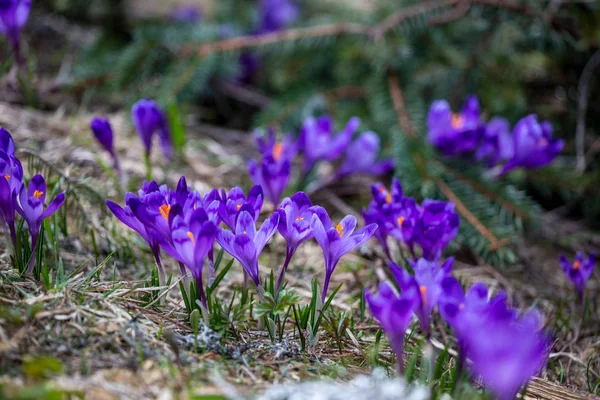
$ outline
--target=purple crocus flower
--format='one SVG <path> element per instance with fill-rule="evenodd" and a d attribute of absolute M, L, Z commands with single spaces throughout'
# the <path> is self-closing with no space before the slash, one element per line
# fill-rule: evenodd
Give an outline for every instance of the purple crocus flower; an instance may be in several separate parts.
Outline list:
<path fill-rule="evenodd" d="M 374 317 L 380 324 L 387 336 L 396 357 L 396 363 L 398 375 L 402 376 L 404 352 L 404 338 L 408 327 L 413 317 L 413 313 L 420 295 L 415 290 L 404 292 L 400 297 L 388 283 L 380 283 L 378 295 L 374 295 L 365 289 L 365 298 Z"/>
<path fill-rule="evenodd" d="M 422 202 L 420 219 L 415 234 L 416 240 L 423 250 L 423 257 L 429 260 L 436 260 L 440 258 L 443 250 L 452 240 L 458 232 L 460 220 L 454 208 L 454 204 L 450 202 L 431 200 L 427 199 Z"/>
<path fill-rule="evenodd" d="M 113 136 L 113 132 L 112 128 L 108 119 L 99 117 L 95 117 L 90 123 L 90 127 L 95 137 L 101 146 L 109 153 L 113 160 L 115 169 L 120 172 L 120 170 L 118 158 L 114 150 Z"/>
<path fill-rule="evenodd" d="M 221 203 L 219 213 L 221 219 L 230 229 L 234 230 L 237 225 L 236 220 L 243 206 L 246 204 L 254 211 L 252 215 L 255 221 L 258 219 L 263 203 L 263 188 L 259 185 L 255 185 L 250 190 L 247 197 L 242 189 L 238 187 L 232 188 L 227 195 L 223 188 L 221 192 Z"/>
<path fill-rule="evenodd" d="M 325 209 L 316 205 L 313 209 L 314 213 L 311 220 L 311 227 L 315 238 L 322 249 L 325 261 L 325 278 L 322 295 L 322 302 L 325 302 L 328 287 L 331 276 L 341 257 L 367 241 L 374 233 L 377 228 L 377 224 L 371 224 L 355 231 L 357 221 L 355 217 L 351 215 L 345 216 L 335 228 Z"/>
<path fill-rule="evenodd" d="M 56 196 L 44 211 L 44 206 L 47 192 L 45 180 L 42 175 L 37 174 L 31 180 L 27 188 L 22 183 L 19 196 L 19 204 L 16 208 L 19 213 L 27 223 L 32 240 L 32 257 L 27 270 L 28 275 L 32 273 L 35 263 L 35 251 L 37 247 L 37 240 L 43 220 L 53 214 L 65 202 L 65 193 L 64 191 Z"/>
<path fill-rule="evenodd" d="M 253 280 L 260 295 L 264 291 L 260 283 L 258 267 L 258 258 L 264 247 L 276 232 L 279 219 L 279 213 L 274 213 L 264 222 L 259 230 L 256 230 L 254 217 L 248 211 L 242 210 L 237 219 L 235 233 L 224 229 L 219 229 L 216 235 L 217 243 L 228 253 L 239 261 L 247 275 Z"/>
<path fill-rule="evenodd" d="M 470 330 L 467 348 L 467 353 L 473 373 L 481 378 L 485 387 L 494 393 L 499 400 L 513 400 L 521 388 L 533 375 L 538 374 L 546 363 L 551 345 L 550 337 L 542 329 L 542 322 L 541 317 L 535 310 L 521 316 L 513 316 L 507 319 L 505 314 L 499 318 L 495 313 L 489 312 L 481 314 L 479 323 Z"/>
<path fill-rule="evenodd" d="M 294 1 L 288 0 L 261 0 L 259 7 L 259 26 L 258 33 L 265 33 L 274 32 L 285 28 L 294 22 L 299 17 L 299 7 Z"/>
<path fill-rule="evenodd" d="M 391 219 L 392 227 L 388 229 L 390 235 L 407 246 L 414 258 L 414 243 L 416 239 L 417 230 L 421 222 L 422 214 L 422 210 L 413 198 L 402 198 L 399 202 L 392 205 L 391 212 Z"/>
<path fill-rule="evenodd" d="M 183 5 L 176 8 L 171 14 L 171 19 L 175 21 L 189 23 L 195 23 L 201 20 L 202 16 L 202 12 L 197 6 L 190 4 L 186 5 Z"/>
<path fill-rule="evenodd" d="M 291 160 L 285 159 L 278 161 L 273 157 L 269 155 L 264 157 L 260 165 L 254 160 L 250 160 L 248 164 L 248 172 L 254 184 L 262 187 L 266 198 L 274 204 L 275 206 L 279 204 L 283 192 L 287 186 L 289 181 L 291 170 Z"/>
<path fill-rule="evenodd" d="M 509 123 L 505 118 L 493 118 L 486 124 L 482 142 L 477 149 L 475 156 L 477 160 L 486 160 L 488 167 L 492 167 L 501 162 L 506 161 L 512 158 L 514 154 L 513 140 Z"/>
<path fill-rule="evenodd" d="M 328 116 L 324 116 L 317 119 L 311 117 L 305 121 L 300 132 L 299 142 L 299 147 L 304 153 L 305 161 L 304 172 L 310 171 L 316 162 L 324 160 L 331 161 L 340 157 L 346 150 L 351 142 L 352 136 L 360 124 L 360 120 L 356 117 L 350 119 L 343 131 L 334 136 L 333 132 L 334 128 L 332 119 Z"/>
<path fill-rule="evenodd" d="M 160 247 L 158 239 L 158 234 L 143 224 L 133 212 L 130 206 L 132 202 L 144 201 L 146 195 L 160 191 L 158 184 L 154 181 L 151 182 L 145 182 L 142 188 L 139 192 L 139 199 L 134 193 L 126 193 L 125 198 L 125 207 L 122 207 L 115 203 L 109 200 L 106 201 L 107 206 L 115 216 L 119 220 L 128 227 L 138 233 L 148 245 L 152 253 L 158 269 L 160 285 L 163 286 L 166 281 L 165 273 L 160 256 Z M 161 209 L 168 219 L 170 215 L 170 207 L 167 206 Z"/>
<path fill-rule="evenodd" d="M 314 209 L 308 196 L 303 192 L 298 192 L 289 198 L 285 198 L 281 203 L 280 207 L 277 211 L 279 215 L 278 231 L 286 241 L 286 257 L 278 278 L 276 293 L 280 287 L 284 276 L 290 261 L 299 245 L 305 241 L 311 239 L 313 235 L 311 227 L 311 221 Z"/>
<path fill-rule="evenodd" d="M 17 204 L 17 197 L 22 185 L 23 173 L 23 169 L 21 164 L 17 158 L 3 151 L 0 151 L 0 221 L 8 225 L 13 246 L 16 246 L 15 212 Z M 14 142 L 12 148 L 9 142 L 5 147 L 14 152 Z"/>
<path fill-rule="evenodd" d="M 378 227 L 374 235 L 380 243 L 389 260 L 391 257 L 387 243 L 387 238 L 391 231 L 395 229 L 397 225 L 397 219 L 399 216 L 394 219 L 394 214 L 397 209 L 397 205 L 402 204 L 404 198 L 402 188 L 397 178 L 394 178 L 389 192 L 384 185 L 380 183 L 375 183 L 371 185 L 373 199 L 369 204 L 368 208 L 363 209 L 363 216 L 366 224 L 376 223 Z"/>
<path fill-rule="evenodd" d="M 583 302 L 583 295 L 586 282 L 591 277 L 596 261 L 596 254 L 591 254 L 587 257 L 582 253 L 578 251 L 572 264 L 565 256 L 566 255 L 560 254 L 560 260 L 561 266 L 565 274 L 575 287 L 579 297 Z"/>
<path fill-rule="evenodd" d="M 436 261 L 432 262 L 422 258 L 414 262 L 410 262 L 414 272 L 414 276 L 409 274 L 408 271 L 391 262 L 389 264 L 393 274 L 402 292 L 415 290 L 420 293 L 415 312 L 420 323 L 421 328 L 428 338 L 430 334 L 430 318 L 434 307 L 437 306 L 439 298 L 442 294 L 442 281 L 450 275 L 452 264 L 454 259 L 450 257 L 441 265 Z"/>
<path fill-rule="evenodd" d="M 4 128 L 0 128 L 0 152 L 4 152 L 8 155 L 10 156 L 14 156 L 15 154 L 15 144 L 13 139 L 10 133 Z"/>
<path fill-rule="evenodd" d="M 470 334 L 473 326 L 479 324 L 482 317 L 482 313 L 486 312 L 488 308 L 488 291 L 486 285 L 480 282 L 474 283 L 465 295 L 461 284 L 453 276 L 447 276 L 442 280 L 441 285 L 442 292 L 439 298 L 439 302 L 438 307 L 441 315 L 444 319 L 453 329 L 458 341 L 459 349 L 459 368 L 463 368 Z M 496 301 L 506 298 L 503 291 L 496 299 Z"/>
<path fill-rule="evenodd" d="M 168 128 L 167 122 L 157 103 L 153 100 L 143 99 L 133 105 L 131 113 L 133 123 L 144 145 L 146 152 L 146 156 L 149 156 L 152 146 L 152 139 L 155 132 L 158 132 L 163 153 L 167 161 L 171 158 L 173 149 L 170 134 Z"/>
<path fill-rule="evenodd" d="M 480 117 L 480 110 L 478 101 L 475 96 L 469 96 L 460 113 L 453 113 L 447 101 L 443 100 L 438 100 L 433 103 L 431 107 L 427 118 L 428 134 L 428 140 L 445 155 L 455 155 L 468 153 L 474 150 L 483 131 L 483 124 Z"/>
<path fill-rule="evenodd" d="M 208 308 L 204 288 L 202 273 L 205 260 L 212 248 L 216 235 L 218 229 L 214 222 L 210 220 L 206 211 L 201 208 L 197 208 L 187 219 L 185 215 L 178 215 L 173 218 L 172 227 L 172 237 L 170 241 L 161 242 L 163 249 L 178 261 L 186 265 L 191 272 L 196 281 L 202 306 L 206 311 Z"/>
<path fill-rule="evenodd" d="M 513 130 L 513 143 L 514 155 L 505 165 L 501 173 L 504 174 L 515 168 L 520 167 L 531 169 L 539 168 L 550 164 L 563 148 L 565 143 L 561 140 L 552 138 L 552 127 L 548 121 L 538 122 L 536 115 L 530 115 L 518 121 Z"/>
<path fill-rule="evenodd" d="M 19 66 L 23 66 L 23 61 L 20 50 L 20 31 L 27 21 L 31 7 L 31 0 L 0 0 L 0 33 L 6 36 L 13 50 L 15 60 Z"/>
<path fill-rule="evenodd" d="M 380 150 L 380 140 L 378 135 L 371 131 L 363 133 L 348 146 L 345 160 L 340 167 L 337 173 L 339 178 L 358 173 L 376 176 L 384 175 L 390 172 L 394 169 L 394 164 L 392 160 L 388 159 L 377 161 Z"/>

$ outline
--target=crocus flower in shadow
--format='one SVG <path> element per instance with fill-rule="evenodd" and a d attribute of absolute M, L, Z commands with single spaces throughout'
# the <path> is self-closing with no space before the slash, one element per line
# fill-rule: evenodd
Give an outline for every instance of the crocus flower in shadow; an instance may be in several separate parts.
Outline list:
<path fill-rule="evenodd" d="M 14 156 L 15 154 L 15 146 L 14 141 L 10 133 L 4 128 L 0 128 L 0 152 L 4 152 L 8 155 L 10 156 Z"/>
<path fill-rule="evenodd" d="M 380 140 L 378 135 L 371 131 L 363 133 L 349 145 L 346 153 L 346 157 L 336 174 L 337 178 L 341 178 L 354 174 L 364 174 L 376 176 L 384 175 L 390 173 L 394 168 L 393 160 L 387 159 L 379 161 L 377 160 L 380 150 Z"/>
<path fill-rule="evenodd" d="M 404 338 L 408 327 L 413 318 L 413 313 L 419 298 L 419 293 L 415 290 L 403 292 L 400 297 L 388 283 L 381 283 L 377 295 L 372 294 L 367 290 L 364 292 L 365 298 L 374 317 L 379 323 L 387 336 L 396 357 L 396 363 L 398 375 L 402 376 L 403 370 L 404 348 Z"/>
<path fill-rule="evenodd" d="M 21 189 L 23 176 L 23 169 L 21 164 L 17 158 L 3 151 L 0 151 L 0 223 L 4 223 L 8 226 L 14 250 L 15 249 L 17 239 L 15 225 L 15 213 L 17 204 L 17 197 Z M 6 147 L 14 153 L 14 148 L 9 142 Z"/>
<path fill-rule="evenodd" d="M 474 150 L 483 132 L 483 123 L 480 116 L 479 102 L 475 96 L 469 96 L 460 113 L 453 113 L 447 101 L 443 100 L 437 100 L 432 104 L 427 117 L 428 136 L 428 140 L 445 155 L 458 155 L 468 153 Z"/>
<path fill-rule="evenodd" d="M 0 33 L 6 36 L 10 45 L 11 45 L 16 63 L 21 67 L 23 67 L 24 63 L 21 52 L 20 36 L 21 30 L 27 21 L 31 7 L 31 0 L 0 0 Z"/>
<path fill-rule="evenodd" d="M 428 338 L 430 337 L 430 318 L 433 310 L 437 305 L 442 292 L 442 281 L 450 275 L 452 264 L 454 259 L 450 257 L 440 266 L 438 261 L 432 262 L 422 258 L 414 262 L 410 262 L 414 272 L 414 276 L 410 274 L 407 270 L 391 262 L 389 264 L 393 274 L 402 292 L 415 290 L 420 294 L 415 310 L 416 315 L 419 320 L 421 328 Z"/>
<path fill-rule="evenodd" d="M 328 116 L 323 116 L 317 119 L 311 117 L 305 121 L 300 131 L 300 135 L 298 143 L 299 149 L 303 151 L 305 160 L 304 171 L 306 173 L 312 169 L 315 164 L 320 161 L 331 161 L 336 159 L 343 155 L 351 142 L 352 136 L 360 124 L 360 120 L 355 117 L 350 119 L 343 131 L 334 136 L 334 128 L 332 119 Z"/>
<path fill-rule="evenodd" d="M 259 185 L 255 185 L 250 190 L 247 197 L 242 189 L 238 187 L 232 188 L 227 195 L 224 189 L 221 190 L 221 201 L 219 213 L 221 219 L 230 229 L 234 230 L 237 225 L 236 220 L 242 208 L 247 203 L 253 211 L 252 215 L 255 222 L 258 218 L 263 205 L 263 188 Z"/>
<path fill-rule="evenodd" d="M 591 276 L 596 262 L 596 254 L 591 254 L 587 257 L 582 253 L 578 251 L 572 264 L 565 256 L 566 255 L 560 254 L 560 260 L 561 266 L 566 276 L 573 284 L 577 292 L 580 301 L 583 302 L 585 285 L 588 280 Z"/>
<path fill-rule="evenodd" d="M 458 232 L 460 220 L 453 203 L 426 199 L 421 203 L 421 212 L 418 225 L 416 228 L 415 239 L 422 249 L 423 253 L 423 257 L 429 260 L 436 260 L 440 258 L 443 250 L 451 242 Z"/>
<path fill-rule="evenodd" d="M 190 4 L 184 5 L 175 8 L 171 14 L 171 19 L 175 21 L 187 23 L 194 23 L 199 22 L 202 18 L 202 12 L 197 6 Z"/>
<path fill-rule="evenodd" d="M 47 192 L 45 180 L 41 175 L 37 174 L 31 180 L 26 190 L 24 183 L 21 187 L 19 197 L 19 203 L 17 210 L 27 223 L 32 240 L 32 257 L 26 273 L 31 274 L 35 265 L 35 252 L 37 248 L 37 240 L 43 220 L 53 214 L 65 202 L 65 192 L 58 194 L 44 210 Z"/>
<path fill-rule="evenodd" d="M 158 133 L 160 140 L 160 144 L 164 155 L 167 160 L 171 159 L 173 148 L 167 122 L 157 103 L 153 100 L 143 99 L 133 105 L 131 113 L 134 126 L 140 137 L 145 148 L 146 157 L 149 157 L 152 147 L 152 139 L 154 134 Z"/>
<path fill-rule="evenodd" d="M 289 182 L 291 170 L 291 160 L 287 159 L 277 159 L 269 155 L 264 157 L 259 165 L 255 160 L 250 160 L 248 164 L 248 172 L 254 184 L 262 186 L 265 196 L 276 207 L 279 203 L 282 195 Z"/>
<path fill-rule="evenodd" d="M 311 221 L 314 209 L 308 196 L 302 192 L 298 192 L 289 198 L 285 198 L 281 203 L 280 207 L 277 211 L 279 215 L 278 231 L 286 241 L 286 257 L 283 265 L 279 273 L 275 292 L 277 293 L 282 284 L 285 273 L 291 260 L 299 245 L 305 241 L 313 237 L 311 226 Z"/>
<path fill-rule="evenodd" d="M 311 227 L 315 238 L 322 249 L 324 255 L 325 265 L 325 280 L 323 285 L 322 302 L 324 303 L 326 297 L 330 279 L 341 257 L 367 241 L 374 233 L 377 228 L 377 224 L 371 224 L 355 231 L 357 221 L 355 217 L 351 215 L 344 217 L 335 227 L 325 209 L 315 205 L 311 223 Z"/>
<path fill-rule="evenodd" d="M 520 316 L 513 312 L 508 312 L 499 308 L 500 313 L 492 311 L 495 306 L 491 305 L 492 310 L 480 314 L 479 323 L 471 326 L 468 338 L 467 354 L 472 372 L 480 377 L 485 387 L 494 393 L 499 400 L 513 400 L 522 386 L 527 383 L 532 376 L 538 374 L 546 363 L 551 346 L 551 339 L 547 333 L 542 330 L 543 322 L 540 314 L 534 310 Z"/>
<path fill-rule="evenodd" d="M 552 127 L 548 121 L 538 122 L 536 115 L 529 115 L 518 122 L 514 127 L 512 136 L 513 142 L 513 156 L 503 167 L 501 174 L 505 174 L 515 168 L 520 167 L 531 169 L 541 168 L 551 163 L 562 150 L 565 144 L 562 140 L 552 138 Z"/>
<path fill-rule="evenodd" d="M 512 158 L 514 154 L 513 138 L 510 130 L 510 126 L 507 120 L 503 118 L 493 118 L 486 124 L 482 140 L 475 153 L 475 158 L 480 161 L 485 161 L 489 168 L 493 167 L 501 162 L 505 162 Z"/>
<path fill-rule="evenodd" d="M 260 254 L 265 246 L 276 232 L 280 214 L 276 213 L 264 221 L 260 229 L 256 230 L 254 217 L 247 210 L 242 210 L 237 220 L 234 233 L 225 229 L 219 229 L 216 236 L 217 241 L 224 250 L 239 261 L 247 275 L 252 279 L 256 286 L 259 294 L 262 295 L 264 291 L 260 283 L 258 267 L 258 258 Z"/>

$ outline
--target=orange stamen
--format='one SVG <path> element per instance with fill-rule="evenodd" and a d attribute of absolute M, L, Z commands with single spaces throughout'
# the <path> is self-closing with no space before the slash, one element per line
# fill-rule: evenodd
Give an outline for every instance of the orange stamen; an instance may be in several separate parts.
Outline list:
<path fill-rule="evenodd" d="M 236 206 L 238 211 L 241 209 L 241 205 L 238 205 Z"/>
<path fill-rule="evenodd" d="M 456 129 L 460 129 L 464 125 L 464 121 L 463 117 L 459 114 L 452 113 L 451 120 L 451 122 L 452 128 Z"/>
<path fill-rule="evenodd" d="M 278 142 L 278 143 L 275 144 L 272 151 L 272 155 L 274 160 L 277 161 L 281 158 L 284 148 L 283 144 Z"/>
<path fill-rule="evenodd" d="M 343 230 L 343 226 L 341 224 L 337 224 L 336 229 L 337 232 L 340 236 L 340 238 L 343 238 L 344 234 Z"/>
<path fill-rule="evenodd" d="M 397 220 L 398 226 L 401 227 L 402 227 L 403 221 L 406 219 L 403 217 L 399 217 Z"/>
<path fill-rule="evenodd" d="M 36 190 L 35 190 L 33 194 L 34 197 L 38 199 L 42 198 L 41 197 L 44 193 L 40 191 Z"/>
<path fill-rule="evenodd" d="M 379 188 L 379 192 L 382 193 L 386 190 L 385 187 L 382 186 Z"/>
<path fill-rule="evenodd" d="M 171 205 L 165 204 L 164 204 L 160 206 L 160 212 L 163 218 L 168 221 L 169 217 L 169 214 L 171 209 Z"/>
<path fill-rule="evenodd" d="M 391 193 L 388 193 L 386 197 L 386 201 L 388 204 L 391 203 L 392 199 Z"/>
<path fill-rule="evenodd" d="M 426 305 L 426 294 L 427 290 L 426 286 L 420 286 L 419 288 L 421 295 L 421 297 L 423 305 Z"/>
<path fill-rule="evenodd" d="M 247 231 L 243 231 L 243 234 L 246 235 L 247 233 Z"/>
<path fill-rule="evenodd" d="M 197 206 L 195 203 L 193 206 L 193 207 L 194 212 L 197 208 Z"/>
<path fill-rule="evenodd" d="M 9 174 L 5 174 L 5 176 L 4 176 L 7 181 L 8 181 L 11 176 Z"/>
<path fill-rule="evenodd" d="M 582 263 L 578 260 L 576 260 L 573 265 L 573 267 L 576 271 L 577 270 L 580 268 L 581 264 Z"/>
<path fill-rule="evenodd" d="M 187 234 L 190 239 L 192 242 L 192 244 L 195 244 L 195 238 L 192 232 L 190 231 L 188 231 Z"/>
<path fill-rule="evenodd" d="M 298 217 L 297 216 L 296 221 L 301 221 L 305 219 L 302 217 Z"/>

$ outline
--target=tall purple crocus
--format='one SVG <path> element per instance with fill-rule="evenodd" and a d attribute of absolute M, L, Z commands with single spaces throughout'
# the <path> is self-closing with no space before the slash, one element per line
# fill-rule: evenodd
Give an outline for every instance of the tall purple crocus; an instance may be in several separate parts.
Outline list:
<path fill-rule="evenodd" d="M 380 161 L 377 160 L 380 150 L 380 140 L 378 135 L 371 131 L 363 133 L 348 146 L 345 160 L 342 164 L 337 172 L 337 177 L 339 178 L 358 173 L 376 176 L 384 175 L 391 172 L 394 168 L 393 160 L 388 158 Z"/>
<path fill-rule="evenodd" d="M 450 257 L 441 265 L 436 261 L 432 262 L 422 258 L 411 264 L 414 272 L 414 276 L 409 274 L 406 270 L 391 262 L 389 264 L 393 274 L 402 292 L 415 290 L 420 293 L 415 312 L 420 323 L 421 328 L 428 338 L 430 334 L 430 318 L 433 310 L 437 305 L 442 292 L 442 281 L 450 275 L 452 264 L 454 259 Z"/>
<path fill-rule="evenodd" d="M 13 246 L 16 246 L 15 214 L 17 202 L 17 197 L 20 191 L 22 185 L 23 173 L 23 169 L 21 163 L 14 155 L 14 143 L 7 141 L 5 147 L 10 151 L 12 150 L 13 156 L 0 150 L 0 223 L 4 223 L 8 226 Z"/>
<path fill-rule="evenodd" d="M 447 101 L 443 100 L 437 100 L 432 104 L 427 118 L 428 134 L 428 140 L 445 155 L 456 155 L 468 153 L 474 150 L 483 131 L 483 123 L 480 116 L 479 102 L 475 96 L 469 96 L 460 113 L 453 113 Z"/>
<path fill-rule="evenodd" d="M 455 210 L 453 203 L 426 199 L 422 202 L 420 219 L 417 227 L 416 240 L 423 250 L 423 257 L 429 260 L 436 260 L 440 258 L 443 250 L 453 239 L 458 232 L 460 221 L 459 217 Z"/>
<path fill-rule="evenodd" d="M 552 127 L 548 121 L 538 122 L 536 115 L 529 115 L 518 122 L 514 127 L 512 136 L 513 142 L 513 156 L 505 165 L 501 173 L 505 174 L 515 168 L 520 167 L 531 169 L 539 168 L 550 164 L 558 154 L 562 151 L 564 144 L 562 140 L 552 138 Z"/>
<path fill-rule="evenodd" d="M 500 315 L 493 312 L 487 312 L 480 314 L 479 323 L 470 328 L 467 350 L 468 358 L 471 362 L 470 367 L 474 374 L 480 377 L 485 387 L 494 393 L 499 400 L 511 400 L 515 398 L 522 385 L 526 384 L 532 376 L 538 374 L 545 365 L 548 357 L 551 345 L 551 340 L 548 334 L 542 330 L 543 324 L 541 317 L 535 310 L 520 316 L 504 312 Z"/>
<path fill-rule="evenodd" d="M 12 48 L 16 63 L 22 68 L 24 62 L 21 54 L 20 37 L 21 30 L 27 21 L 31 7 L 31 0 L 0 0 L 0 33 L 6 36 Z"/>
<path fill-rule="evenodd" d="M 323 116 L 317 119 L 313 118 L 306 119 L 301 129 L 299 140 L 299 147 L 304 153 L 305 162 L 304 171 L 306 173 L 311 170 L 316 163 L 323 160 L 330 161 L 337 159 L 346 151 L 350 143 L 354 133 L 360 124 L 360 119 L 356 117 L 350 119 L 342 132 L 334 136 L 334 127 L 332 119 L 328 116 Z"/>
<path fill-rule="evenodd" d="M 235 233 L 225 229 L 219 229 L 216 235 L 217 243 L 228 253 L 239 261 L 247 275 L 252 279 L 261 295 L 264 290 L 260 283 L 258 260 L 260 254 L 265 246 L 276 232 L 280 214 L 276 213 L 264 221 L 260 229 L 256 230 L 254 217 L 248 211 L 242 210 L 237 220 L 236 224 Z"/>
<path fill-rule="evenodd" d="M 180 262 L 186 265 L 191 272 L 197 284 L 199 299 L 205 311 L 208 310 L 202 275 L 205 260 L 213 246 L 217 231 L 217 227 L 214 222 L 209 219 L 208 215 L 204 209 L 198 207 L 187 219 L 185 215 L 178 215 L 173 218 L 172 225 L 172 237 L 170 241 L 162 241 L 161 245 L 166 252 Z"/>
<path fill-rule="evenodd" d="M 46 184 L 43 176 L 37 174 L 31 180 L 26 190 L 24 183 L 21 187 L 19 197 L 19 204 L 16 208 L 19 213 L 27 223 L 32 240 L 32 257 L 27 270 L 27 274 L 31 274 L 35 265 L 35 251 L 37 247 L 37 240 L 43 220 L 53 214 L 65 202 L 65 193 L 64 191 L 56 196 L 44 210 L 44 206 L 47 193 Z"/>
<path fill-rule="evenodd" d="M 573 284 L 581 301 L 583 302 L 585 285 L 587 281 L 591 276 L 596 262 L 596 254 L 591 254 L 587 257 L 582 253 L 578 251 L 572 264 L 565 256 L 566 255 L 560 254 L 560 260 L 561 266 L 566 276 Z"/>
<path fill-rule="evenodd" d="M 325 209 L 315 205 L 313 215 L 311 221 L 311 227 L 315 238 L 322 249 L 324 255 L 325 265 L 325 280 L 323 285 L 322 302 L 325 302 L 330 279 L 341 257 L 367 241 L 374 233 L 377 228 L 377 224 L 371 224 L 355 231 L 357 221 L 355 217 L 351 215 L 344 217 L 335 227 Z"/>
<path fill-rule="evenodd" d="M 477 160 L 486 161 L 488 167 L 492 167 L 501 162 L 507 161 L 513 157 L 514 153 L 513 139 L 511 134 L 509 122 L 503 118 L 492 118 L 485 126 L 485 130 L 483 135 L 482 142 L 477 148 L 475 156 Z"/>
<path fill-rule="evenodd" d="M 275 292 L 277 293 L 283 281 L 284 276 L 292 257 L 300 244 L 313 237 L 311 226 L 311 221 L 313 213 L 312 205 L 308 196 L 303 192 L 298 192 L 289 198 L 285 198 L 282 202 L 278 210 L 279 218 L 278 231 L 286 241 L 286 257 L 283 265 L 279 273 Z"/>
<path fill-rule="evenodd" d="M 119 161 L 115 151 L 114 150 L 114 143 L 113 132 L 112 128 L 108 119 L 99 117 L 95 117 L 90 123 L 90 127 L 96 139 L 101 146 L 109 153 L 113 160 L 115 168 L 120 175 L 120 170 Z"/>
<path fill-rule="evenodd" d="M 387 336 L 396 357 L 396 363 L 398 375 L 402 376 L 404 353 L 404 338 L 408 327 L 413 317 L 413 313 L 419 298 L 419 294 L 415 290 L 404 292 L 400 297 L 388 283 L 380 283 L 378 295 L 374 295 L 365 289 L 365 298 L 373 315 L 380 324 Z"/>
<path fill-rule="evenodd" d="M 255 185 L 250 190 L 247 197 L 242 189 L 238 187 L 232 188 L 227 195 L 223 188 L 221 192 L 221 203 L 219 211 L 219 215 L 221 219 L 230 229 L 235 230 L 237 225 L 236 220 L 243 206 L 247 204 L 253 212 L 252 215 L 255 222 L 258 218 L 263 204 L 263 188 L 259 185 Z"/>
<path fill-rule="evenodd" d="M 261 0 L 259 7 L 259 26 L 258 33 L 268 33 L 277 31 L 285 28 L 294 22 L 299 17 L 299 7 L 293 0 Z"/>
<path fill-rule="evenodd" d="M 152 139 L 155 132 L 159 135 L 161 147 L 164 155 L 167 160 L 171 158 L 173 150 L 172 144 L 167 122 L 157 103 L 153 100 L 143 99 L 133 105 L 131 113 L 133 123 L 144 145 L 146 153 L 146 157 L 150 156 L 152 145 Z"/>

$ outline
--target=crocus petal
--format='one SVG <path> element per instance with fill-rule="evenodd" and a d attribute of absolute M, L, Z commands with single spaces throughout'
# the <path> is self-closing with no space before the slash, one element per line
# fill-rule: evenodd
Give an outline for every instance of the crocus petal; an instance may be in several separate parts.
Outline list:
<path fill-rule="evenodd" d="M 235 235 L 246 235 L 250 238 L 253 242 L 255 237 L 256 233 L 255 221 L 253 217 L 249 212 L 245 211 L 241 211 L 237 219 Z"/>
<path fill-rule="evenodd" d="M 273 213 L 269 218 L 264 221 L 254 240 L 257 254 L 261 253 L 264 247 L 276 232 L 279 220 L 279 213 Z"/>
<path fill-rule="evenodd" d="M 44 211 L 41 216 L 42 220 L 48 217 L 54 213 L 63 204 L 65 200 L 65 192 L 63 191 L 62 193 L 58 194 L 55 198 L 48 206 Z"/>

